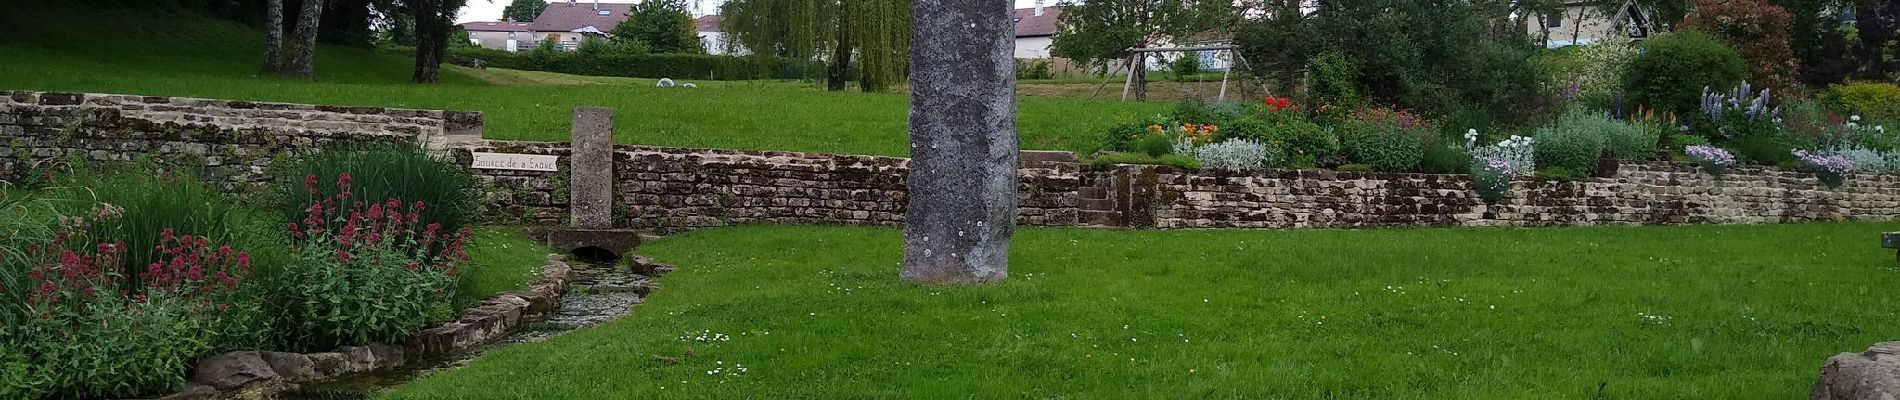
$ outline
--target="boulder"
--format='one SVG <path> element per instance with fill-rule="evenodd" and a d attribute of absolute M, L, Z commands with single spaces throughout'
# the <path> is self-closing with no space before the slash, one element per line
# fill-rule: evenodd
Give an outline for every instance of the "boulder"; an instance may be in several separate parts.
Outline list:
<path fill-rule="evenodd" d="M 193 382 L 211 386 L 221 389 L 233 389 L 255 381 L 276 379 L 278 376 L 267 362 L 263 360 L 257 351 L 238 351 L 207 358 L 197 363 Z"/>
<path fill-rule="evenodd" d="M 1882 342 L 1861 353 L 1842 353 L 1827 360 L 1821 368 L 1819 377 L 1809 396 L 1810 400 L 1900 400 L 1900 342 Z"/>
<path fill-rule="evenodd" d="M 349 373 L 349 358 L 345 355 L 341 353 L 330 352 L 328 353 L 312 353 L 304 355 L 312 362 L 313 372 L 320 377 L 318 379 L 325 379 L 342 375 Z"/>
<path fill-rule="evenodd" d="M 379 343 L 376 343 L 366 346 L 374 356 L 375 369 L 380 370 L 386 370 L 399 368 L 406 365 L 406 358 L 402 347 Z"/>
<path fill-rule="evenodd" d="M 336 353 L 341 354 L 344 358 L 344 371 L 347 373 L 359 373 L 372 371 L 376 369 L 376 359 L 374 354 L 367 347 L 353 346 L 344 346 L 336 349 Z"/>
<path fill-rule="evenodd" d="M 324 378 L 317 371 L 311 358 L 302 354 L 282 352 L 261 352 L 260 356 L 267 365 L 282 379 L 292 382 L 309 382 Z"/>

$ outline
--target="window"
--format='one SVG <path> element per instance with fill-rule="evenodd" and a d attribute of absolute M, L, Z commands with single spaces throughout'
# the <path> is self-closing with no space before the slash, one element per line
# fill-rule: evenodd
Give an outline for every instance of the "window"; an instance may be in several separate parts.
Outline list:
<path fill-rule="evenodd" d="M 1555 13 L 1547 16 L 1547 27 L 1552 28 L 1558 28 L 1563 27 L 1563 21 L 1562 23 L 1563 13 Z"/>

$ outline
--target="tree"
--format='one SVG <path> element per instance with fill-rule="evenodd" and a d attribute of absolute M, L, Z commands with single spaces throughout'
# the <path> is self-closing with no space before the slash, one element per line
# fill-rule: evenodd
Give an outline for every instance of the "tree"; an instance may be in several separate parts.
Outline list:
<path fill-rule="evenodd" d="M 1858 76 L 1863 79 L 1878 80 L 1887 80 L 1900 66 L 1896 66 L 1894 61 L 1887 60 L 1886 53 L 1900 51 L 1900 46 L 1892 42 L 1900 33 L 1900 3 L 1892 0 L 1855 0 L 1855 16 L 1858 45 L 1856 54 L 1860 64 Z"/>
<path fill-rule="evenodd" d="M 407 0 L 407 11 L 414 22 L 416 40 L 415 63 L 412 79 L 415 83 L 426 84 L 436 83 L 439 78 L 440 65 L 443 61 L 451 31 L 453 19 L 458 11 L 466 4 L 466 0 Z"/>
<path fill-rule="evenodd" d="M 911 91 L 910 138 L 914 149 L 907 181 L 907 204 L 904 227 L 904 257 L 899 276 L 902 281 L 951 284 L 1000 281 L 1007 276 L 1008 248 L 1015 224 L 1018 145 L 1016 130 L 1013 30 L 1009 1 L 915 0 L 911 13 L 919 17 L 913 24 L 911 35 L 919 45 L 910 49 L 910 61 L 916 68 L 909 77 Z"/>
<path fill-rule="evenodd" d="M 825 78 L 830 90 L 843 90 L 852 77 L 851 68 L 855 57 L 860 88 L 865 91 L 878 91 L 903 78 L 908 68 L 906 55 L 910 48 L 912 7 L 904 0 L 730 0 L 721 7 L 725 27 L 733 41 L 756 52 L 797 60 L 826 60 L 831 65 Z"/>
<path fill-rule="evenodd" d="M 503 8 L 503 18 L 507 20 L 521 22 L 534 21 L 546 8 L 549 4 L 544 0 L 514 0 L 511 4 Z"/>
<path fill-rule="evenodd" d="M 1459 117 L 1449 123 L 1479 128 L 1525 123 L 1551 105 L 1550 84 L 1535 59 L 1540 50 L 1526 34 L 1523 19 L 1499 21 L 1514 14 L 1534 19 L 1536 8 L 1500 14 L 1497 4 L 1463 1 L 1415 0 L 1319 0 L 1305 4 L 1313 10 L 1303 18 L 1283 17 L 1251 19 L 1243 24 L 1237 42 L 1247 62 L 1272 67 L 1255 71 L 1280 74 L 1263 78 L 1311 80 L 1315 70 L 1351 65 L 1355 92 L 1368 104 L 1391 105 L 1440 117 Z M 1331 65 L 1315 65 L 1321 54 L 1335 53 Z M 1281 13 L 1292 13 L 1290 4 L 1276 9 Z"/>
<path fill-rule="evenodd" d="M 302 0 L 297 22 L 292 34 L 290 49 L 281 71 L 284 75 L 295 78 L 315 80 L 314 62 L 319 25 L 325 0 Z"/>
<path fill-rule="evenodd" d="M 704 49 L 700 43 L 694 21 L 684 0 L 650 0 L 631 6 L 628 18 L 612 28 L 611 33 L 615 41 L 632 41 L 642 43 L 648 51 L 656 53 L 703 53 Z"/>
<path fill-rule="evenodd" d="M 1749 81 L 1757 85 L 1770 88 L 1776 93 L 1787 96 L 1800 86 L 1796 79 L 1800 66 L 1790 46 L 1790 13 L 1778 6 L 1771 5 L 1762 0 L 1697 0 L 1697 8 L 1686 16 L 1676 27 L 1682 30 L 1695 29 L 1712 35 L 1726 43 L 1747 62 L 1750 70 Z"/>
<path fill-rule="evenodd" d="M 1052 55 L 1088 64 L 1105 64 L 1110 60 L 1130 59 L 1124 65 L 1133 69 L 1137 82 L 1136 99 L 1145 101 L 1146 60 L 1142 52 L 1131 57 L 1129 49 L 1146 47 L 1166 41 L 1172 41 L 1230 26 L 1237 21 L 1238 12 L 1231 2 L 1195 0 L 1092 0 L 1078 4 L 1071 0 L 1065 0 L 1051 48 Z"/>
<path fill-rule="evenodd" d="M 264 23 L 265 34 L 262 72 L 268 75 L 281 74 L 283 70 L 283 58 L 282 49 L 284 40 L 283 25 L 283 5 L 282 0 L 266 0 L 266 15 Z"/>

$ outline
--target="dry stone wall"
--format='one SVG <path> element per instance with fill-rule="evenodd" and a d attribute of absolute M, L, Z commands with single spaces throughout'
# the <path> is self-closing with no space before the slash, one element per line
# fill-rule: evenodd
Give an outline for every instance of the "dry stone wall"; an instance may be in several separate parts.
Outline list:
<path fill-rule="evenodd" d="M 614 156 L 616 226 L 664 234 L 705 227 L 757 223 L 819 223 L 857 225 L 896 225 L 901 223 L 906 201 L 905 182 L 909 161 L 904 158 L 783 152 L 617 146 Z M 488 190 L 487 201 L 498 218 L 545 224 L 565 224 L 572 183 L 566 172 L 568 150 L 565 143 L 487 141 L 479 145 L 458 148 L 453 152 L 461 163 L 472 161 L 472 151 L 561 156 L 561 171 L 472 170 Z M 1019 223 L 1026 225 L 1075 225 L 1079 165 L 1058 161 L 1026 164 L 1019 174 Z"/>
<path fill-rule="evenodd" d="M 1130 165 L 1085 169 L 1067 152 L 1023 152 L 1018 181 L 1020 225 L 1162 228 L 1263 228 L 1429 226 L 1526 226 L 1784 222 L 1900 219 L 1900 176 L 1856 174 L 1841 188 L 1823 188 L 1810 173 L 1744 167 L 1717 177 L 1687 165 L 1667 163 L 1623 163 L 1611 177 L 1573 181 L 1521 180 L 1498 204 L 1487 204 L 1472 194 L 1468 176 L 1301 171 L 1221 172 Z M 567 169 L 568 143 L 481 141 L 481 114 L 471 112 L 330 106 L 101 94 L 0 91 L 0 179 L 15 181 L 54 167 L 149 161 L 162 167 L 197 171 L 201 177 L 237 189 L 266 183 L 269 165 L 339 144 L 379 142 L 427 143 L 468 165 L 474 152 L 560 155 L 561 172 L 471 169 L 485 189 L 490 218 L 495 220 L 566 226 L 572 186 Z M 660 234 L 724 225 L 759 223 L 819 223 L 861 225 L 898 225 L 903 217 L 909 161 L 905 158 L 807 153 L 617 146 L 614 151 L 613 226 Z"/>
<path fill-rule="evenodd" d="M 58 168 L 149 161 L 159 166 L 191 170 L 206 180 L 224 183 L 229 189 L 268 181 L 267 169 L 273 162 L 342 143 L 411 143 L 456 135 L 480 135 L 482 114 L 475 112 L 332 106 L 106 94 L 0 91 L 0 180 L 16 181 L 27 178 L 28 173 Z"/>
<path fill-rule="evenodd" d="M 1247 174 L 1230 174 L 1184 171 L 1169 168 L 1133 167 L 1154 177 L 1155 195 L 1151 205 L 1153 226 L 1164 228 L 1339 228 L 1405 226 L 1564 226 L 1708 223 L 1762 223 L 1849 220 L 1889 220 L 1900 218 L 1900 176 L 1861 174 L 1849 177 L 1845 186 L 1832 189 L 1822 186 L 1812 174 L 1759 168 L 1741 168 L 1717 177 L 1685 164 L 1650 162 L 1620 164 L 1614 177 L 1570 181 L 1530 180 L 1515 182 L 1506 198 L 1488 205 L 1471 192 L 1469 176 L 1457 175 L 1353 173 L 1322 171 L 1275 171 Z"/>

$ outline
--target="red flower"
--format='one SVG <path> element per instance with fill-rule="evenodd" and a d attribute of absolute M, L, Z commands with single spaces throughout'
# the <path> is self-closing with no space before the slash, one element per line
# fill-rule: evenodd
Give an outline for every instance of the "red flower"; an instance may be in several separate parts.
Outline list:
<path fill-rule="evenodd" d="M 352 179 L 350 174 L 346 172 L 339 174 L 337 178 L 337 185 L 340 190 L 346 191 Z"/>
<path fill-rule="evenodd" d="M 307 192 L 313 194 L 317 192 L 317 184 L 318 180 L 316 174 L 310 174 L 305 177 L 304 182 Z"/>

